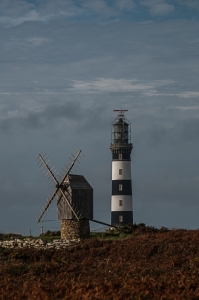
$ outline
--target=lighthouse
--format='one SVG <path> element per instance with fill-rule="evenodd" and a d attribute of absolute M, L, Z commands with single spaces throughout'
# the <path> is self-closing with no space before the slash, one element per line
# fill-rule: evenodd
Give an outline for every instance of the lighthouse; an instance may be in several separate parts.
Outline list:
<path fill-rule="evenodd" d="M 124 114 L 127 110 L 114 110 L 118 114 L 112 124 L 111 141 L 110 147 L 112 154 L 112 187 L 111 210 L 111 225 L 118 224 L 124 225 L 126 224 L 133 223 L 132 193 L 131 170 L 131 152 L 133 147 L 131 141 L 131 124 L 127 119 Z"/>

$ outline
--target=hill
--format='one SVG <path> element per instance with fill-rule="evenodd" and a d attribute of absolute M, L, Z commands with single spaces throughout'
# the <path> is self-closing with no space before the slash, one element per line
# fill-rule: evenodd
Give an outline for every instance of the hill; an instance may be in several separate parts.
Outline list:
<path fill-rule="evenodd" d="M 199 230 L 168 230 L 164 228 L 159 230 L 143 225 L 124 229 L 119 233 L 115 232 L 97 235 L 67 249 L 58 251 L 50 250 L 22 249 L 10 249 L 0 248 L 0 299 L 68 299 L 105 299 L 109 300 L 129 299 L 134 300 L 147 299 L 199 299 Z M 125 230 L 128 237 L 121 238 L 121 234 L 125 235 Z M 120 238 L 112 239 L 116 236 Z"/>

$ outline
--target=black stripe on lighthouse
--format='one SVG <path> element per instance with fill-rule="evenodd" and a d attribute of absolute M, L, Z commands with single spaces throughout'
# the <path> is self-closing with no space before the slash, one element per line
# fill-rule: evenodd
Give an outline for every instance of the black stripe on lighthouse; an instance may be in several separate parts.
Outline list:
<path fill-rule="evenodd" d="M 130 155 L 130 153 L 122 153 L 122 149 L 121 151 L 122 155 L 122 159 L 119 158 L 119 154 L 117 153 L 113 153 L 112 156 L 112 160 L 131 160 Z"/>
<path fill-rule="evenodd" d="M 132 195 L 132 189 L 131 180 L 112 180 L 112 195 Z"/>
<path fill-rule="evenodd" d="M 121 211 L 123 212 L 117 211 L 112 211 L 111 214 L 111 224 L 132 224 L 133 222 L 133 211 Z"/>

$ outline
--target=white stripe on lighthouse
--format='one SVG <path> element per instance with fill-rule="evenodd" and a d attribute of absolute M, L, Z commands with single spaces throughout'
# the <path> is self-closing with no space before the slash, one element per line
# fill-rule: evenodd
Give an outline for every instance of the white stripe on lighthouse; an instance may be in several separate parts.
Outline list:
<path fill-rule="evenodd" d="M 118 161 L 112 161 L 112 180 L 131 180 L 131 161 L 122 161 L 116 160 Z"/>
<path fill-rule="evenodd" d="M 114 195 L 113 197 L 112 195 L 111 204 L 111 211 L 132 211 L 132 196 L 130 195 Z"/>

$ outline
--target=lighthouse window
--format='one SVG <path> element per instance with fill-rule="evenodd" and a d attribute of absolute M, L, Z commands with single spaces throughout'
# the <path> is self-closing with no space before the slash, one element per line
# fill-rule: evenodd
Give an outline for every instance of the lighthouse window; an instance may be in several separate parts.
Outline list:
<path fill-rule="evenodd" d="M 122 169 L 119 169 L 119 175 L 122 175 Z"/>
<path fill-rule="evenodd" d="M 119 154 L 119 160 L 123 159 L 122 158 L 122 154 Z"/>
<path fill-rule="evenodd" d="M 123 222 L 123 216 L 121 214 L 119 217 L 119 222 Z"/>
<path fill-rule="evenodd" d="M 123 188 L 122 184 L 119 184 L 119 191 L 122 191 L 123 189 Z"/>
<path fill-rule="evenodd" d="M 123 206 L 123 200 L 119 200 L 119 206 Z"/>

